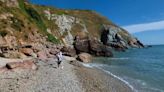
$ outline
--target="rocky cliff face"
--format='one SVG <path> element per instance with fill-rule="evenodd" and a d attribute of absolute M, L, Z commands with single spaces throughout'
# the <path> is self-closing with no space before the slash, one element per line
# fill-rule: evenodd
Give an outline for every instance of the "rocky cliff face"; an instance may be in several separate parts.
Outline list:
<path fill-rule="evenodd" d="M 67 10 L 49 7 L 31 4 L 24 0 L 0 0 L 0 42 L 1 40 L 0 46 L 1 50 L 5 48 L 12 49 L 16 49 L 19 47 L 25 46 L 31 44 L 29 45 L 36 46 L 45 47 L 49 44 L 61 44 L 66 46 L 73 47 L 73 43 L 75 43 L 85 45 L 92 45 L 100 51 L 95 50 L 92 46 L 83 49 L 88 50 L 94 50 L 89 53 L 93 53 L 96 55 L 105 55 L 104 49 L 103 51 L 104 46 L 108 46 L 116 49 L 120 49 L 123 50 L 130 47 L 134 47 L 138 48 L 143 47 L 143 44 L 138 40 L 123 29 L 117 26 L 113 23 L 102 16 L 93 11 L 87 10 Z M 87 44 L 82 44 L 84 39 L 87 41 Z M 79 38 L 80 40 L 75 39 L 74 41 L 75 37 Z M 96 39 L 95 43 L 90 43 L 94 41 Z"/>

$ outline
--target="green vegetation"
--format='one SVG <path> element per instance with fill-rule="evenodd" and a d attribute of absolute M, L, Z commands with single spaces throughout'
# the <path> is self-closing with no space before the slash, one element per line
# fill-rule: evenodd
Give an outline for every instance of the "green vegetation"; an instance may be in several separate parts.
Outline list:
<path fill-rule="evenodd" d="M 24 25 L 22 21 L 18 19 L 13 17 L 12 19 L 11 17 L 11 21 L 13 21 L 12 25 L 11 23 L 11 27 L 15 29 L 17 31 L 21 32 L 21 28 L 25 26 Z"/>
<path fill-rule="evenodd" d="M 24 0 L 18 0 L 20 10 L 21 9 L 25 14 L 26 12 L 25 7 Z"/>
<path fill-rule="evenodd" d="M 47 34 L 48 38 L 48 41 L 55 43 L 60 43 L 60 41 L 51 34 Z"/>
<path fill-rule="evenodd" d="M 10 17 L 6 19 L 2 20 L 0 20 L 0 35 L 3 36 L 7 35 L 7 33 L 10 34 L 14 35 L 17 39 L 21 38 L 28 40 L 28 33 L 33 33 L 33 31 L 37 31 L 38 33 L 38 28 L 40 33 L 47 37 L 47 40 L 54 43 L 58 43 L 62 42 L 60 40 L 69 34 L 66 32 L 62 35 L 60 34 L 59 29 L 54 18 L 54 20 L 48 20 L 44 13 L 44 10 L 49 10 L 51 14 L 63 15 L 68 15 L 78 18 L 76 19 L 80 19 L 80 23 L 83 24 L 85 24 L 87 29 L 89 33 L 85 33 L 88 35 L 94 37 L 99 38 L 101 33 L 100 31 L 102 24 L 117 26 L 117 25 L 114 24 L 106 18 L 102 16 L 94 11 L 90 10 L 79 10 L 75 9 L 73 10 L 67 9 L 69 10 L 63 9 L 55 8 L 47 6 L 39 5 L 34 5 L 27 2 L 25 3 L 24 1 L 26 0 L 17 0 L 19 4 L 19 8 L 17 7 L 9 7 L 5 6 L 1 1 L 0 4 L 0 14 L 3 14 L 8 13 L 14 15 L 14 17 Z M 81 34 L 81 30 L 83 30 L 83 25 L 77 24 L 79 23 L 74 23 L 74 25 L 71 30 L 71 34 L 72 34 L 74 38 L 77 34 Z M 131 39 L 127 32 L 122 29 L 120 29 L 124 31 L 121 31 L 120 33 L 123 38 L 127 40 L 130 39 Z M 47 32 L 47 29 L 51 29 L 51 33 Z"/>
<path fill-rule="evenodd" d="M 43 32 L 43 34 L 48 36 L 48 40 L 54 43 L 58 43 L 59 42 L 58 39 L 57 39 L 51 34 L 47 32 L 47 28 L 42 19 L 38 12 L 33 8 L 31 7 L 33 6 L 27 5 L 29 6 L 25 5 L 24 0 L 19 0 L 19 6 L 22 11 L 27 15 L 28 19 L 36 24 L 41 31 L 42 34 Z"/>
<path fill-rule="evenodd" d="M 55 13 L 58 15 L 63 15 L 64 13 L 64 15 L 68 14 L 64 11 L 59 11 Z"/>

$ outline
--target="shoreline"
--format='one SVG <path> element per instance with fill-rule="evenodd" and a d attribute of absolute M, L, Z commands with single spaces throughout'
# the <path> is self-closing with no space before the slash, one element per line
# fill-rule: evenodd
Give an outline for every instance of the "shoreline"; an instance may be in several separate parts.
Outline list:
<path fill-rule="evenodd" d="M 36 65 L 38 66 L 38 69 L 36 70 L 22 69 L 18 69 L 5 72 L 4 73 L 0 75 L 0 91 L 5 92 L 15 91 L 16 92 L 65 92 L 133 92 L 130 87 L 125 84 L 125 83 L 109 74 L 99 69 L 95 68 L 89 68 L 85 66 L 80 62 L 76 61 L 74 58 L 70 57 L 65 57 L 65 59 L 62 63 L 63 69 L 61 67 L 57 69 L 57 64 L 55 59 L 54 58 L 50 59 L 47 61 L 36 61 Z M 71 64 L 70 61 L 75 61 Z"/>
<path fill-rule="evenodd" d="M 78 78 L 80 82 L 81 84 L 82 82 L 82 86 L 86 91 L 87 92 L 137 92 L 125 82 L 111 74 L 106 72 L 101 69 L 95 68 L 91 68 L 83 65 L 83 64 L 79 67 L 80 66 L 75 66 L 75 69 L 76 75 Z"/>

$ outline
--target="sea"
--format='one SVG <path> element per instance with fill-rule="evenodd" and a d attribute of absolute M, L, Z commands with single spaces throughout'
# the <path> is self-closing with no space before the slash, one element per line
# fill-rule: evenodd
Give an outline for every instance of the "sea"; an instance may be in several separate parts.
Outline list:
<path fill-rule="evenodd" d="M 164 92 L 164 45 L 153 45 L 152 47 L 139 49 L 130 49 L 125 52 L 114 52 L 114 57 L 110 58 L 98 57 L 100 58 L 95 58 L 91 64 L 88 65 L 91 67 L 95 67 L 101 69 L 106 72 L 117 78 L 125 83 L 130 87 L 132 88 L 134 92 Z"/>

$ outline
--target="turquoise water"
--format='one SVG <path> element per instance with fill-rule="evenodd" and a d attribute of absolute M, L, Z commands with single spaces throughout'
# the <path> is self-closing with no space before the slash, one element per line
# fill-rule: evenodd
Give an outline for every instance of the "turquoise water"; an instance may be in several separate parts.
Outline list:
<path fill-rule="evenodd" d="M 160 45 L 158 46 L 154 46 L 149 48 L 139 49 L 132 49 L 128 50 L 125 52 L 117 52 L 115 53 L 115 57 L 111 58 L 96 58 L 93 63 L 92 65 L 94 65 L 106 71 L 108 71 L 117 76 L 123 79 L 129 83 L 131 85 L 139 92 L 164 92 L 164 46 Z"/>

